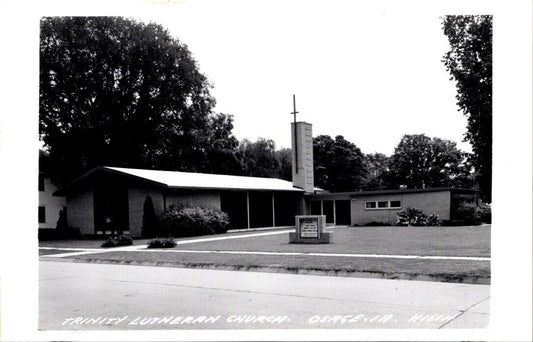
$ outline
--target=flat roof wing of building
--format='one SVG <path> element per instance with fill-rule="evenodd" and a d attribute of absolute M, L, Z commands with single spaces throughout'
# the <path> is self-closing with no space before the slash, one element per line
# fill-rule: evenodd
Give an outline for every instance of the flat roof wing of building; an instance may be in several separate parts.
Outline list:
<path fill-rule="evenodd" d="M 412 189 L 400 189 L 378 190 L 364 191 L 342 192 L 333 193 L 325 192 L 314 194 L 309 197 L 312 199 L 342 199 L 348 199 L 365 196 L 381 195 L 404 194 L 420 193 L 429 192 L 437 192 L 448 191 L 456 193 L 463 193 L 474 194 L 479 191 L 472 189 L 457 188 L 449 187 L 438 187 L 436 188 Z"/>

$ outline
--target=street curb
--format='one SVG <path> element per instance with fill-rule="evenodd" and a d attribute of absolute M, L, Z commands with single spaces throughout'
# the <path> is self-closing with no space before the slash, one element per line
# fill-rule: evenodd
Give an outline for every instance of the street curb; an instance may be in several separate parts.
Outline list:
<path fill-rule="evenodd" d="M 367 271 L 348 271 L 330 270 L 308 269 L 268 266 L 247 266 L 208 264 L 178 263 L 174 262 L 135 261 L 133 260 L 127 261 L 121 260 L 90 258 L 52 258 L 45 256 L 40 256 L 38 260 L 57 262 L 88 263 L 108 264 L 140 266 L 170 267 L 215 270 L 238 271 L 242 271 L 307 275 L 344 277 L 367 278 L 397 280 L 405 280 L 426 281 L 483 285 L 490 285 L 491 281 L 491 277 L 473 276 L 465 276 L 448 274 L 442 275 L 431 275 L 400 273 L 377 272 Z"/>

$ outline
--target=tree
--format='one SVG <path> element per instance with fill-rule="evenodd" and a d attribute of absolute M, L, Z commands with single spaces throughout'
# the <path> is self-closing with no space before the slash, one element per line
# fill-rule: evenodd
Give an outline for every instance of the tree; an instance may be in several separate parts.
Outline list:
<path fill-rule="evenodd" d="M 445 55 L 443 61 L 447 70 L 456 82 L 458 106 L 468 118 L 467 131 L 464 137 L 465 141 L 469 141 L 472 146 L 473 154 L 471 160 L 476 170 L 476 179 L 479 185 L 482 199 L 487 202 L 491 202 L 492 156 L 492 15 L 475 15 L 460 16 L 446 16 L 443 20 L 444 33 L 448 38 L 450 45 L 450 50 Z"/>
<path fill-rule="evenodd" d="M 363 155 L 359 148 L 354 144 L 346 140 L 340 135 L 333 140 L 330 136 L 324 135 L 320 135 L 313 139 L 314 175 L 315 185 L 329 191 L 352 191 L 358 188 L 363 184 L 366 174 L 363 162 Z"/>
<path fill-rule="evenodd" d="M 455 142 L 438 138 L 430 138 L 422 134 L 418 135 L 404 135 L 390 159 L 388 179 L 387 181 L 390 188 L 396 188 L 401 185 L 405 185 L 410 188 L 441 187 L 462 187 L 467 186 L 466 181 L 472 174 L 467 162 L 467 154 L 457 149 Z"/>
<path fill-rule="evenodd" d="M 241 163 L 242 175 L 260 177 L 278 178 L 279 177 L 281 164 L 277 155 L 274 141 L 270 139 L 260 138 L 256 142 L 252 142 L 246 139 L 242 140 L 239 145 L 239 150 Z"/>
<path fill-rule="evenodd" d="M 292 164 L 291 149 L 283 149 L 277 150 L 274 141 L 270 139 L 260 138 L 256 142 L 252 142 L 246 139 L 242 140 L 239 144 L 237 156 L 240 162 L 240 175 L 273 178 L 277 178 L 292 181 Z"/>
<path fill-rule="evenodd" d="M 237 148 L 239 143 L 232 133 L 233 127 L 233 116 L 219 113 L 209 117 L 206 135 L 202 136 L 204 140 L 202 144 L 206 148 L 202 152 L 202 160 L 198 163 L 202 165 L 199 171 L 211 173 L 228 174 L 240 175 L 241 167 Z"/>
<path fill-rule="evenodd" d="M 151 196 L 146 196 L 143 206 L 142 229 L 141 235 L 144 237 L 149 238 L 155 237 L 162 232 L 161 231 L 157 217 L 154 210 L 153 202 Z"/>
<path fill-rule="evenodd" d="M 383 189 L 387 188 L 386 180 L 388 175 L 389 169 L 389 162 L 390 158 L 385 155 L 381 153 L 375 153 L 371 154 L 364 154 L 364 167 L 367 171 L 366 178 L 363 187 L 368 190 L 376 190 Z"/>
<path fill-rule="evenodd" d="M 46 17 L 41 20 L 40 59 L 40 123 L 39 132 L 52 161 L 59 171 L 69 178 L 98 165 L 106 165 L 191 171 L 203 170 L 207 167 L 204 163 L 206 155 L 212 155 L 217 144 L 212 144 L 214 138 L 217 142 L 231 135 L 231 117 L 222 115 L 212 117 L 215 101 L 209 93 L 211 86 L 207 79 L 198 69 L 196 63 L 186 45 L 171 36 L 163 27 L 152 23 L 146 24 L 118 17 Z M 223 149 L 232 147 L 230 141 Z"/>
<path fill-rule="evenodd" d="M 284 148 L 276 151 L 278 158 L 280 162 L 280 168 L 278 178 L 283 179 L 288 181 L 292 181 L 292 150 L 288 148 Z"/>

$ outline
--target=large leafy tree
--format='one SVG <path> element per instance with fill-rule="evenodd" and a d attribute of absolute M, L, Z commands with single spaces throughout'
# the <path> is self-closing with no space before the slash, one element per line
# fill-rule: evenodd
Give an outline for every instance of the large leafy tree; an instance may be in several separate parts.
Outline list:
<path fill-rule="evenodd" d="M 290 158 L 290 150 L 286 149 L 281 150 L 277 150 L 274 141 L 270 139 L 260 138 L 255 142 L 245 139 L 241 141 L 238 148 L 241 165 L 241 175 L 260 177 L 279 178 L 290 180 L 292 176 L 290 169 Z"/>
<path fill-rule="evenodd" d="M 202 140 L 200 145 L 205 146 L 201 153 L 197 153 L 197 156 L 201 156 L 204 160 L 198 160 L 197 164 L 201 166 L 199 171 L 211 173 L 234 174 L 239 174 L 241 171 L 241 166 L 239 158 L 238 149 L 239 141 L 232 135 L 233 125 L 233 121 L 232 116 L 219 113 L 210 116 L 208 122 L 207 133 L 200 136 L 197 140 Z"/>
<path fill-rule="evenodd" d="M 348 141 L 342 136 L 337 136 L 333 139 L 327 135 L 320 135 L 313 139 L 314 177 L 315 181 L 315 185 L 329 191 L 352 191 L 360 188 L 364 181 L 366 174 L 363 160 L 364 158 L 362 153 L 356 145 Z"/>
<path fill-rule="evenodd" d="M 368 190 L 372 190 L 387 189 L 387 178 L 389 171 L 389 157 L 384 154 L 380 153 L 374 153 L 370 154 L 364 154 L 364 166 L 367 172 L 363 187 Z"/>
<path fill-rule="evenodd" d="M 463 187 L 471 185 L 471 179 L 472 175 L 470 166 L 467 162 L 467 154 L 458 149 L 455 142 L 438 138 L 430 138 L 422 134 L 418 135 L 404 135 L 390 159 L 388 178 L 387 183 L 390 188 L 396 188 L 401 185 L 405 185 L 410 188 L 439 187 Z"/>
<path fill-rule="evenodd" d="M 280 161 L 279 179 L 283 179 L 288 181 L 292 181 L 292 150 L 288 148 L 284 148 L 282 149 L 276 151 L 276 152 Z"/>
<path fill-rule="evenodd" d="M 473 152 L 471 160 L 476 170 L 476 179 L 480 189 L 482 198 L 487 202 L 491 202 L 492 156 L 492 16 L 486 15 L 461 15 L 443 17 L 443 28 L 450 44 L 450 50 L 445 55 L 443 61 L 446 67 L 456 82 L 458 106 L 468 118 L 467 131 L 465 135 L 465 140 L 471 143 Z"/>
<path fill-rule="evenodd" d="M 209 166 L 204 163 L 220 143 L 224 154 L 236 144 L 231 137 L 231 117 L 220 114 L 214 117 L 212 112 L 215 102 L 209 91 L 211 86 L 206 77 L 199 71 L 196 63 L 186 45 L 174 38 L 160 25 L 146 24 L 118 17 L 46 17 L 41 20 L 40 59 L 40 136 L 54 164 L 64 177 L 71 177 L 97 165 L 107 165 L 197 171 L 205 171 Z"/>

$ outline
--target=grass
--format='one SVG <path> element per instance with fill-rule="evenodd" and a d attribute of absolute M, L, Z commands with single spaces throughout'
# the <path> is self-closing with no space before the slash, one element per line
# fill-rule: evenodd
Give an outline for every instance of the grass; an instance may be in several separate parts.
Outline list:
<path fill-rule="evenodd" d="M 97 248 L 101 248 L 102 243 L 106 241 L 108 237 L 103 237 L 100 239 L 89 239 L 67 240 L 59 240 L 39 241 L 39 247 L 74 248 L 91 248 L 89 249 Z M 144 245 L 148 243 L 149 239 L 133 239 L 133 245 Z"/>
<path fill-rule="evenodd" d="M 336 273 L 356 273 L 378 274 L 386 278 L 414 279 L 423 276 L 437 280 L 445 281 L 469 279 L 469 283 L 474 279 L 481 278 L 481 283 L 487 283 L 490 278 L 490 262 L 482 261 L 432 260 L 414 260 L 334 257 L 303 256 L 253 255 L 209 254 L 168 253 L 162 252 L 130 252 L 126 253 L 116 252 L 111 252 L 102 254 L 77 256 L 72 257 L 79 260 L 106 262 L 114 262 L 130 264 L 145 263 L 153 263 L 165 266 L 177 266 L 202 268 L 212 266 L 222 266 L 239 270 L 246 270 L 258 268 L 270 268 L 281 269 L 297 273 L 301 271 L 318 271 Z"/>
<path fill-rule="evenodd" d="M 252 269 L 271 268 L 290 272 L 313 271 L 348 274 L 353 273 L 376 275 L 387 278 L 415 279 L 426 278 L 442 281 L 490 283 L 490 261 L 397 259 L 387 258 L 364 258 L 300 255 L 265 255 L 210 253 L 176 253 L 153 250 L 149 252 L 110 252 L 77 256 L 71 258 L 83 261 L 118 262 L 134 264 L 147 263 L 185 267 L 221 267 L 244 270 Z M 288 244 L 288 233 L 233 239 L 177 245 L 173 250 L 223 251 L 300 252 L 362 254 L 367 254 L 443 256 L 490 257 L 490 226 L 479 226 L 475 227 L 356 227 L 334 228 L 333 233 L 333 244 L 320 245 Z M 146 244 L 148 240 L 134 240 L 135 245 Z"/>
<path fill-rule="evenodd" d="M 288 244 L 288 234 L 274 235 L 235 240 L 224 240 L 181 245 L 175 247 L 180 249 L 203 250 L 261 251 L 278 252 L 303 252 L 334 253 L 420 255 L 490 257 L 490 226 L 475 226 L 471 227 L 357 227 L 335 228 L 333 232 L 333 244 L 316 245 Z"/>

